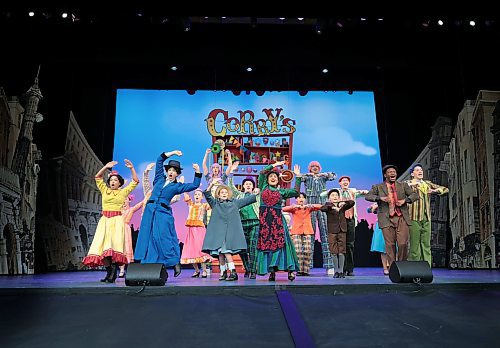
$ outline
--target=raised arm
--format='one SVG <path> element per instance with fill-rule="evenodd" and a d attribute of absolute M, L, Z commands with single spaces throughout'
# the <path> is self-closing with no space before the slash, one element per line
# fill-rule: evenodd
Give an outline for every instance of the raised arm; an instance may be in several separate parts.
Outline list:
<path fill-rule="evenodd" d="M 192 183 L 183 183 L 178 187 L 177 194 L 180 194 L 185 192 L 189 192 L 194 190 L 200 186 L 201 180 L 202 175 L 200 171 L 199 165 L 195 163 L 194 165 L 193 163 L 193 168 L 195 171 L 195 175 L 194 179 Z"/>
<path fill-rule="evenodd" d="M 203 191 L 203 193 L 207 202 L 212 209 L 215 204 L 216 204 L 216 201 L 214 197 L 212 196 L 211 192 L 211 188 L 212 184 L 211 186 L 210 184 L 206 191 Z"/>
<path fill-rule="evenodd" d="M 229 176 L 233 162 L 232 161 L 232 157 L 231 153 L 229 149 L 227 149 L 226 148 L 225 153 L 227 157 L 227 164 L 226 175 Z"/>
<path fill-rule="evenodd" d="M 134 182 L 139 183 L 139 180 L 135 169 L 131 161 L 127 159 L 125 159 L 125 166 L 128 167 L 131 171 L 133 181 L 136 181 Z"/>
<path fill-rule="evenodd" d="M 102 179 L 106 170 L 110 169 L 118 163 L 117 161 L 112 161 L 107 163 L 96 173 L 95 178 L 100 178 Z"/>
<path fill-rule="evenodd" d="M 208 148 L 205 153 L 202 164 L 203 171 L 203 175 L 205 176 L 210 173 L 209 172 L 207 165 L 207 161 L 208 157 L 211 152 L 211 150 L 212 149 Z"/>
<path fill-rule="evenodd" d="M 152 191 L 152 188 L 149 176 L 149 172 L 152 170 L 155 165 L 155 163 L 150 163 L 146 168 L 143 173 L 143 178 L 142 182 L 143 190 L 144 197 L 150 191 Z"/>

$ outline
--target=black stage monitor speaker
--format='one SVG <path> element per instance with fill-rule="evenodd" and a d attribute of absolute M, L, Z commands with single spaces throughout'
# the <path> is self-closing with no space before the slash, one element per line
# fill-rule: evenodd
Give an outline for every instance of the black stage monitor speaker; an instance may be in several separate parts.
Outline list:
<path fill-rule="evenodd" d="M 390 280 L 394 283 L 431 283 L 433 279 L 432 271 L 427 261 L 394 261 L 390 267 L 389 272 L 389 276 Z"/>
<path fill-rule="evenodd" d="M 128 286 L 141 286 L 145 285 L 152 286 L 164 286 L 166 282 L 168 275 L 164 264 L 148 264 L 132 263 L 128 265 L 126 274 L 125 283 Z"/>

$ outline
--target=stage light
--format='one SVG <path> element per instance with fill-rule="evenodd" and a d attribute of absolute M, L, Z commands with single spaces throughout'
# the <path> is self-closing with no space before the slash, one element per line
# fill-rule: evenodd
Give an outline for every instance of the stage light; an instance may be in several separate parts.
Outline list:
<path fill-rule="evenodd" d="M 320 23 L 316 23 L 315 30 L 318 35 L 322 34 L 322 27 Z"/>
<path fill-rule="evenodd" d="M 68 17 L 68 13 L 64 12 L 61 14 L 62 18 L 66 19 Z"/>
<path fill-rule="evenodd" d="M 170 69 L 173 71 L 177 71 L 178 68 L 176 66 L 172 66 Z"/>
<path fill-rule="evenodd" d="M 250 67 L 247 67 L 246 70 L 247 72 L 251 72 L 254 70 Z"/>
<path fill-rule="evenodd" d="M 475 26 L 476 24 L 477 23 L 473 20 L 469 21 L 469 23 L 470 26 Z"/>
<path fill-rule="evenodd" d="M 443 26 L 444 24 L 444 22 L 440 19 L 439 21 L 438 19 L 438 24 L 439 26 Z"/>
<path fill-rule="evenodd" d="M 302 17 L 296 18 L 300 21 L 303 21 L 305 19 Z"/>
<path fill-rule="evenodd" d="M 365 20 L 366 22 L 366 18 L 362 17 L 359 19 L 364 22 Z"/>
<path fill-rule="evenodd" d="M 329 69 L 326 68 L 322 69 L 322 73 L 326 74 L 327 72 L 328 74 L 328 70 Z"/>
<path fill-rule="evenodd" d="M 33 17 L 35 14 L 35 12 L 31 11 L 27 14 L 31 17 Z"/>
<path fill-rule="evenodd" d="M 376 19 L 379 21 L 383 21 L 385 19 L 381 18 Z"/>
<path fill-rule="evenodd" d="M 228 17 L 222 16 L 221 19 L 223 19 L 223 20 L 227 18 Z"/>
<path fill-rule="evenodd" d="M 283 21 L 287 18 L 282 17 L 278 18 L 282 21 Z"/>

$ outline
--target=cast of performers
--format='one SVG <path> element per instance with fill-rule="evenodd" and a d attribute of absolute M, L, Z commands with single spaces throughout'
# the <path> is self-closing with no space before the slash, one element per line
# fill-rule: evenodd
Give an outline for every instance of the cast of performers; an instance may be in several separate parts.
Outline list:
<path fill-rule="evenodd" d="M 270 272 L 269 281 L 275 281 L 275 271 L 287 271 L 290 282 L 295 279 L 294 271 L 298 271 L 298 262 L 296 253 L 289 232 L 286 222 L 282 213 L 282 202 L 289 198 L 298 197 L 301 182 L 299 165 L 294 165 L 294 172 L 296 176 L 295 189 L 289 189 L 279 188 L 280 172 L 278 166 L 284 165 L 286 161 L 281 161 L 267 166 L 259 173 L 258 183 L 261 194 L 260 206 L 259 210 L 260 228 L 257 246 L 257 254 L 256 258 L 257 266 L 257 274 L 264 275 Z"/>
<path fill-rule="evenodd" d="M 352 200 L 340 201 L 340 193 L 338 189 L 333 189 L 328 192 L 328 202 L 321 207 L 321 211 L 325 212 L 327 216 L 328 236 L 328 240 L 330 252 L 332 254 L 335 272 L 334 274 L 334 278 L 345 278 L 344 270 L 347 236 L 347 220 L 345 216 L 345 212 L 353 207 L 356 203 Z"/>
<path fill-rule="evenodd" d="M 250 195 L 252 193 L 256 195 L 256 202 L 240 209 L 240 216 L 247 245 L 247 250 L 240 254 L 245 270 L 245 277 L 250 277 L 250 279 L 256 279 L 256 265 L 255 261 L 257 242 L 260 224 L 259 219 L 259 215 L 260 193 L 259 189 L 255 187 L 254 179 L 248 178 L 243 179 L 242 184 L 243 192 L 237 189 L 234 184 L 233 171 L 237 171 L 239 162 L 235 162 L 234 164 L 230 163 L 228 185 L 236 199 L 240 199 Z"/>
<path fill-rule="evenodd" d="M 311 213 L 321 209 L 321 204 L 306 204 L 306 194 L 301 192 L 296 200 L 296 204 L 291 206 L 285 206 L 283 209 L 283 213 L 290 213 L 293 217 L 293 224 L 290 230 L 290 232 L 298 259 L 298 269 L 297 276 L 309 276 L 312 254 L 312 245 L 314 242 L 314 231 L 311 222 Z"/>
<path fill-rule="evenodd" d="M 134 263 L 134 256 L 132 242 L 132 233 L 131 231 L 130 222 L 135 212 L 142 208 L 144 201 L 138 203 L 131 207 L 130 204 L 134 197 L 133 195 L 129 195 L 125 200 L 122 209 L 122 214 L 125 224 L 125 234 L 124 238 L 125 244 L 125 254 L 127 258 L 128 263 Z M 119 279 L 125 277 L 125 264 L 120 265 Z"/>
<path fill-rule="evenodd" d="M 414 261 L 427 261 L 432 268 L 431 241 L 431 212 L 430 195 L 435 194 L 442 195 L 450 191 L 448 188 L 436 184 L 428 180 L 423 179 L 424 175 L 423 166 L 419 163 L 412 165 L 411 172 L 412 179 L 407 182 L 416 194 L 417 193 L 420 199 L 409 205 L 409 211 L 412 222 L 409 229 L 410 237 L 410 247 L 409 260 Z"/>
<path fill-rule="evenodd" d="M 365 200 L 378 203 L 378 223 L 383 232 L 388 260 L 389 266 L 394 261 L 406 261 L 408 256 L 409 227 L 412 223 L 410 218 L 408 205 L 418 200 L 419 198 L 418 194 L 412 190 L 408 184 L 396 181 L 397 175 L 397 167 L 393 165 L 386 165 L 381 169 L 385 180 L 382 184 L 373 185 L 370 191 L 366 194 Z"/>
<path fill-rule="evenodd" d="M 375 222 L 373 226 L 373 232 L 371 245 L 370 252 L 376 252 L 380 253 L 381 261 L 383 269 L 383 274 L 388 276 L 389 272 L 389 265 L 388 261 L 385 247 L 385 243 L 382 231 L 378 225 L 378 222 Z M 377 214 L 378 208 L 378 204 L 374 203 L 369 207 L 367 208 L 367 212 L 370 213 Z"/>
<path fill-rule="evenodd" d="M 111 283 L 115 282 L 117 275 L 118 266 L 128 262 L 124 249 L 125 243 L 125 221 L 122 216 L 122 207 L 127 197 L 135 188 L 140 183 L 133 165 L 129 160 L 125 160 L 125 166 L 131 170 L 132 180 L 125 188 L 121 189 L 124 184 L 124 178 L 114 171 L 108 176 L 107 183 L 104 183 L 103 176 L 106 170 L 110 169 L 119 162 L 114 161 L 109 162 L 96 174 L 95 178 L 97 186 L 102 196 L 102 216 L 99 220 L 92 243 L 87 256 L 81 261 L 84 265 L 92 267 L 105 266 L 106 270 L 106 276 L 100 281 Z"/>
<path fill-rule="evenodd" d="M 201 263 L 202 271 L 202 278 L 207 278 L 206 264 L 211 258 L 209 255 L 202 252 L 202 247 L 206 232 L 205 226 L 203 222 L 203 218 L 205 211 L 210 209 L 210 206 L 206 203 L 202 203 L 203 193 L 201 189 L 196 189 L 194 192 L 194 202 L 187 193 L 184 193 L 184 201 L 188 204 L 189 208 L 188 217 L 185 224 L 187 228 L 187 233 L 181 256 L 181 264 L 192 264 L 195 270 L 195 271 L 192 277 L 200 277 L 200 271 L 197 263 Z"/>
<path fill-rule="evenodd" d="M 236 281 L 238 278 L 232 255 L 239 253 L 247 248 L 246 242 L 239 211 L 242 208 L 255 202 L 257 197 L 253 194 L 248 195 L 240 199 L 233 199 L 231 189 L 224 185 L 218 185 L 214 197 L 211 192 L 212 186 L 216 184 L 214 180 L 204 192 L 205 197 L 212 210 L 211 218 L 209 223 L 203 244 L 202 251 L 209 254 L 214 257 L 218 257 L 221 274 L 219 280 Z M 228 270 L 226 273 L 226 266 Z"/>
<path fill-rule="evenodd" d="M 327 191 L 326 186 L 327 181 L 332 181 L 336 179 L 336 174 L 332 172 L 326 172 L 322 173 L 320 163 L 316 161 L 311 161 L 308 166 L 308 173 L 301 175 L 301 179 L 304 183 L 307 200 L 309 204 L 319 204 L 323 205 L 326 201 L 326 197 L 321 197 L 320 194 Z M 334 269 L 333 260 L 329 250 L 327 225 L 326 222 L 326 217 L 324 213 L 320 211 L 312 212 L 312 222 L 313 230 L 316 231 L 316 221 L 319 228 L 323 259 L 323 268 L 327 269 L 327 274 L 332 275 L 334 274 Z M 314 242 L 312 245 L 314 250 Z M 315 253 L 313 249 L 311 253 Z"/>
<path fill-rule="evenodd" d="M 167 267 L 174 267 L 174 276 L 178 276 L 181 272 L 180 261 L 180 250 L 171 207 L 171 199 L 176 195 L 186 192 L 192 191 L 199 187 L 201 178 L 201 172 L 198 164 L 193 164 L 193 168 L 195 172 L 193 183 L 181 183 L 176 180 L 177 176 L 181 174 L 182 170 L 179 160 L 171 160 L 164 166 L 164 161 L 174 155 L 181 156 L 182 152 L 178 150 L 169 152 L 163 152 L 157 159 L 152 193 L 146 203 L 142 219 L 135 252 L 135 259 L 139 260 L 143 263 L 162 263 Z M 164 170 L 167 174 L 165 177 Z"/>

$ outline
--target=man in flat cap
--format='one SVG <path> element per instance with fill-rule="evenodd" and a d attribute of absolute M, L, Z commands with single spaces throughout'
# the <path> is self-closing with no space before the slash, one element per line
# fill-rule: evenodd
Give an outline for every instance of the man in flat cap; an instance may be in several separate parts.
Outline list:
<path fill-rule="evenodd" d="M 412 223 L 409 215 L 408 204 L 412 203 L 419 199 L 418 193 L 414 192 L 407 183 L 397 182 L 397 167 L 394 165 L 385 165 L 382 169 L 384 178 L 384 182 L 373 186 L 365 197 L 366 201 L 377 202 L 378 206 L 378 223 L 383 233 L 385 242 L 388 261 L 389 265 L 394 261 L 407 261 L 408 255 L 409 227 Z"/>

